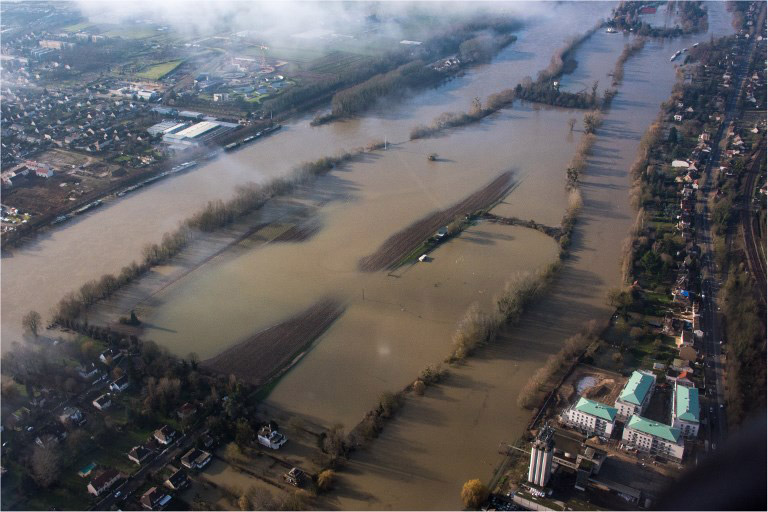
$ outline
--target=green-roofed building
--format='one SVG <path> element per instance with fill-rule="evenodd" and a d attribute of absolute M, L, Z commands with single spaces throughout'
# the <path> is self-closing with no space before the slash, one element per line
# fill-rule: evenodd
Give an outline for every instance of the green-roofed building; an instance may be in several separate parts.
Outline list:
<path fill-rule="evenodd" d="M 618 418 L 625 420 L 635 414 L 642 414 L 650 401 L 654 389 L 656 378 L 653 373 L 642 371 L 634 371 L 619 395 L 615 403 Z"/>
<path fill-rule="evenodd" d="M 698 433 L 700 417 L 699 393 L 697 388 L 687 386 L 675 381 L 672 405 L 672 426 L 680 430 L 685 437 L 696 437 Z"/>
<path fill-rule="evenodd" d="M 597 435 L 605 437 L 610 437 L 614 427 L 618 409 L 583 397 L 581 397 L 576 404 L 566 411 L 565 418 L 568 424 L 572 427 L 588 435 Z"/>
<path fill-rule="evenodd" d="M 681 461 L 684 453 L 684 443 L 681 431 L 677 428 L 650 420 L 637 415 L 631 416 L 624 429 L 622 440 L 627 446 L 635 448 L 640 451 L 661 456 L 677 461 Z"/>

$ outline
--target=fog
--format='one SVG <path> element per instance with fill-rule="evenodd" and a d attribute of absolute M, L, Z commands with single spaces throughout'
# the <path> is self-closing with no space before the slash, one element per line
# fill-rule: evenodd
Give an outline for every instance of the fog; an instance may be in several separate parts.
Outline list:
<path fill-rule="evenodd" d="M 102 0 L 79 0 L 77 4 L 84 16 L 97 23 L 151 23 L 165 25 L 186 36 L 193 37 L 225 32 L 242 32 L 268 39 L 291 37 L 305 35 L 309 37 L 333 33 L 345 35 L 355 35 L 374 29 L 381 35 L 406 38 L 416 29 L 423 30 L 451 23 L 471 15 L 510 15 L 523 21 L 548 15 L 553 11 L 552 4 L 528 2 L 435 2 L 431 1 L 413 2 L 337 2 L 288 0 L 277 2 L 259 2 L 224 0 L 188 0 L 117 2 L 106 3 Z M 402 23 L 408 19 L 418 21 L 415 23 Z"/>

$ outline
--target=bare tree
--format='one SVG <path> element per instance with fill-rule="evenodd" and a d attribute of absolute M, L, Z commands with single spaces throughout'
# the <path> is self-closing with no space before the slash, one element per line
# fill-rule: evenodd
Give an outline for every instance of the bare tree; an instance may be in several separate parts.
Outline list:
<path fill-rule="evenodd" d="M 35 446 L 32 457 L 32 475 L 36 483 L 40 486 L 45 488 L 57 481 L 60 476 L 61 464 L 61 458 L 56 448 L 44 448 L 39 446 Z"/>
<path fill-rule="evenodd" d="M 41 322 L 41 315 L 37 311 L 31 310 L 23 317 L 22 322 L 23 327 L 37 337 Z"/>

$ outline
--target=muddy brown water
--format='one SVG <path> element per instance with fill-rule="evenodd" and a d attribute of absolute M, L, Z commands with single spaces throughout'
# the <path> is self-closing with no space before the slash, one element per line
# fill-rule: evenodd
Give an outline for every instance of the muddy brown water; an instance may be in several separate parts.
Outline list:
<path fill-rule="evenodd" d="M 604 302 L 606 291 L 620 282 L 619 265 L 620 248 L 633 216 L 627 200 L 628 186 L 627 170 L 635 157 L 639 138 L 658 112 L 658 105 L 668 97 L 675 78 L 669 57 L 676 49 L 707 39 L 708 35 L 667 42 L 650 42 L 643 51 L 626 64 L 624 82 L 601 130 L 583 182 L 584 207 L 574 234 L 573 255 L 567 262 L 551 293 L 525 316 L 521 326 L 505 333 L 499 343 L 483 351 L 464 366 L 454 369 L 447 383 L 429 391 L 424 397 L 411 397 L 402 414 L 387 426 L 382 437 L 364 452 L 354 455 L 334 505 L 344 509 L 461 509 L 459 494 L 463 482 L 471 478 L 489 480 L 502 458 L 497 452 L 499 442 L 513 441 L 521 434 L 530 418 L 530 412 L 517 408 L 515 401 L 518 391 L 548 355 L 558 349 L 562 341 L 593 319 L 606 321 L 610 313 Z M 710 3 L 710 32 L 718 35 L 731 33 L 730 18 L 723 5 Z M 580 54 L 603 50 L 593 48 L 609 39 L 596 37 L 585 44 Z"/>
<path fill-rule="evenodd" d="M 311 115 L 288 124 L 278 133 L 185 174 L 140 190 L 46 233 L 20 249 L 2 256 L 2 347 L 8 347 L 12 341 L 21 339 L 20 318 L 31 308 L 46 316 L 62 296 L 88 280 L 119 271 L 123 265 L 139 257 L 144 244 L 158 241 L 164 232 L 171 230 L 208 200 L 229 197 L 236 184 L 252 181 L 261 181 L 284 174 L 296 164 L 385 137 L 390 141 L 406 141 L 412 127 L 431 120 L 444 111 L 467 110 L 473 97 L 485 98 L 489 94 L 514 85 L 527 75 L 534 75 L 547 64 L 552 54 L 569 37 L 587 29 L 598 16 L 606 16 L 610 9 L 611 3 L 590 3 L 586 5 L 560 5 L 544 10 L 532 5 L 529 26 L 519 33 L 519 40 L 502 51 L 492 63 L 471 69 L 463 76 L 434 89 L 418 93 L 398 105 L 388 105 L 361 118 L 313 128 L 308 123 Z M 452 147 L 453 152 L 460 152 L 484 135 L 475 130 L 476 135 L 464 141 L 461 147 Z M 423 155 L 442 151 L 439 144 L 423 144 Z M 407 184 L 431 188 L 431 181 Z M 548 133 L 548 121 L 544 118 L 541 133 Z M 503 167 L 516 164 L 514 158 L 503 163 Z M 540 169 L 532 168 L 523 172 L 536 174 Z M 530 180 L 523 180 L 521 187 L 524 191 Z"/>
<path fill-rule="evenodd" d="M 285 131 L 181 177 L 162 182 L 49 234 L 3 260 L 3 338 L 18 336 L 18 318 L 31 307 L 45 312 L 63 293 L 100 274 L 114 271 L 209 198 L 226 197 L 237 183 L 283 174 L 295 163 L 386 136 L 399 144 L 371 160 L 355 163 L 318 181 L 318 187 L 343 187 L 348 198 L 328 203 L 317 210 L 322 229 L 308 240 L 231 252 L 161 292 L 152 313 L 153 337 L 177 353 L 210 355 L 260 329 L 279 322 L 331 291 L 345 298 L 348 310 L 271 393 L 268 404 L 284 411 L 298 411 L 321 424 L 340 422 L 351 428 L 383 391 L 402 388 L 428 364 L 440 362 L 450 349 L 450 336 L 462 312 L 475 300 L 487 309 L 508 275 L 535 269 L 555 259 L 557 247 L 546 235 L 527 229 L 481 223 L 435 251 L 433 262 L 406 267 L 394 274 L 360 275 L 355 263 L 393 233 L 432 210 L 451 205 L 507 168 L 515 168 L 519 185 L 493 212 L 557 225 L 564 210 L 563 171 L 581 134 L 568 134 L 567 119 L 581 114 L 520 104 L 473 126 L 423 141 L 404 142 L 411 127 L 447 110 L 465 109 L 472 97 L 514 86 L 524 75 L 535 75 L 567 37 L 589 27 L 610 9 L 608 4 L 553 5 L 556 16 L 535 22 L 490 65 L 480 67 L 440 88 L 419 94 L 403 105 L 355 120 L 311 130 L 304 121 L 289 125 Z M 446 383 L 408 401 L 402 413 L 367 450 L 354 455 L 329 506 L 351 509 L 457 509 L 460 485 L 469 478 L 488 479 L 499 460 L 497 445 L 520 436 L 530 413 L 515 406 L 516 394 L 544 359 L 587 320 L 608 317 L 604 292 L 619 282 L 619 250 L 633 216 L 627 203 L 627 172 L 641 136 L 675 81 L 671 53 L 708 36 L 652 43 L 627 63 L 624 83 L 602 128 L 582 186 L 586 203 L 574 236 L 573 253 L 547 298 L 525 316 L 524 324 L 453 372 Z M 582 46 L 584 80 L 601 77 L 614 63 L 587 74 L 591 52 L 617 57 L 624 45 L 623 36 L 593 38 Z M 718 33 L 729 32 L 729 18 L 721 4 L 710 4 L 710 29 Z M 444 160 L 432 166 L 424 156 L 434 151 Z"/>

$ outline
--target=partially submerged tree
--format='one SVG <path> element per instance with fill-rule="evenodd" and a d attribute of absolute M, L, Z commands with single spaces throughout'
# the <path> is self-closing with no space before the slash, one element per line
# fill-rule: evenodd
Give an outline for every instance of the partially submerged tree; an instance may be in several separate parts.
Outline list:
<path fill-rule="evenodd" d="M 477 509 L 487 500 L 489 493 L 488 487 L 478 479 L 471 479 L 464 483 L 461 493 L 461 498 L 465 508 L 472 509 Z"/>

